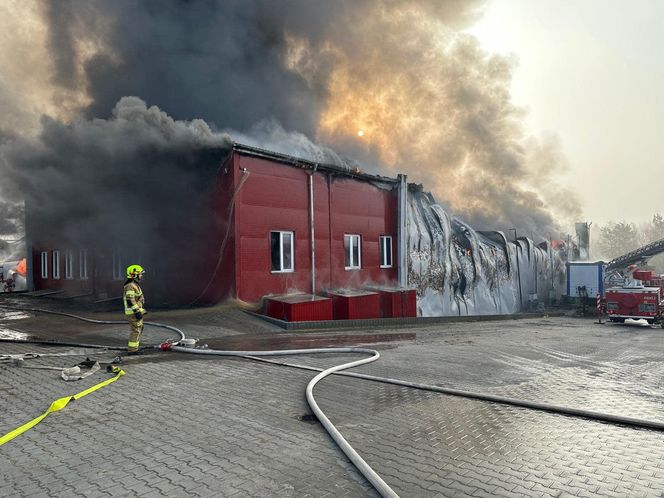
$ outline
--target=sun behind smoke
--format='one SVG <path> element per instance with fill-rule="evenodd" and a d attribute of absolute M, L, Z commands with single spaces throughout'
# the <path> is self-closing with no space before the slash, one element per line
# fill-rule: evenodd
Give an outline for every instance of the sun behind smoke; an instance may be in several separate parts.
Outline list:
<path fill-rule="evenodd" d="M 327 45 L 326 52 L 333 55 L 335 63 L 328 80 L 328 98 L 319 122 L 318 140 L 343 150 L 351 137 L 360 137 L 367 150 L 377 151 L 380 161 L 394 172 L 406 172 L 412 181 L 422 183 L 457 214 L 486 228 L 517 225 L 532 230 L 546 229 L 552 222 L 552 210 L 543 202 L 548 195 L 539 189 L 559 190 L 551 179 L 565 164 L 549 163 L 542 175 L 533 175 L 532 171 L 543 172 L 528 149 L 533 145 L 521 128 L 523 111 L 512 104 L 509 92 L 514 64 L 512 59 L 486 53 L 473 36 L 453 31 L 417 8 L 384 11 L 355 27 L 346 45 L 335 46 Z"/>

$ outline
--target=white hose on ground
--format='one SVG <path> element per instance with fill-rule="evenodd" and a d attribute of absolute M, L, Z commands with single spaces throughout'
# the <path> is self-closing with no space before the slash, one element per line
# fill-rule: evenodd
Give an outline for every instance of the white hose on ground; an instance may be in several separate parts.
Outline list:
<path fill-rule="evenodd" d="M 348 457 L 360 472 L 375 488 L 384 498 L 400 498 L 382 479 L 357 453 L 325 415 L 316 402 L 313 395 L 313 387 L 326 376 L 339 371 L 375 361 L 381 356 L 376 350 L 361 348 L 326 348 L 266 351 L 228 351 L 205 349 L 199 349 L 177 346 L 177 341 L 170 346 L 170 350 L 179 352 L 211 355 L 245 357 L 274 356 L 331 353 L 358 353 L 371 355 L 371 357 L 335 366 L 318 374 L 308 384 L 306 390 L 307 401 L 315 415 L 339 447 Z M 125 324 L 127 321 L 111 320 L 98 320 L 87 318 L 72 314 L 35 308 L 23 308 L 4 306 L 0 306 L 5 308 L 65 316 L 90 323 L 101 324 Z M 179 341 L 184 341 L 186 338 L 184 333 L 178 328 L 168 325 L 155 322 L 143 322 L 146 325 L 168 329 L 180 335 Z"/>
<path fill-rule="evenodd" d="M 635 418 L 583 409 L 550 404 L 527 400 L 523 400 L 496 395 L 460 390 L 452 388 L 413 382 L 352 372 L 339 372 L 338 375 L 345 376 L 417 389 L 431 391 L 449 395 L 496 403 L 569 416 L 578 417 L 621 425 L 664 431 L 664 422 Z M 323 372 L 322 368 L 276 361 L 263 358 L 247 356 L 248 358 L 263 362 L 305 370 Z"/>
<path fill-rule="evenodd" d="M 329 375 L 344 370 L 375 361 L 380 357 L 378 351 L 365 348 L 324 348 L 266 351 L 231 351 L 204 349 L 197 349 L 178 346 L 173 346 L 170 350 L 185 353 L 242 357 L 254 357 L 332 353 L 360 353 L 372 355 L 370 357 L 334 366 L 322 371 L 309 382 L 306 388 L 306 399 L 311 409 L 335 442 L 362 474 L 384 498 L 398 498 L 398 494 L 381 478 L 351 446 L 326 416 L 315 401 L 313 394 L 313 389 L 318 382 Z"/>
<path fill-rule="evenodd" d="M 11 310 L 36 312 L 64 316 L 90 323 L 99 324 L 127 324 L 127 320 L 99 320 L 87 318 L 72 314 L 36 308 L 30 308 L 16 307 L 4 305 L 0 305 L 0 308 L 13 309 Z M 144 325 L 154 327 L 167 329 L 174 332 L 180 336 L 180 340 L 185 340 L 185 334 L 179 329 L 170 325 L 156 322 L 151 322 L 143 321 Z"/>
<path fill-rule="evenodd" d="M 331 374 L 335 374 L 436 392 L 457 396 L 537 410 L 628 426 L 664 431 L 664 422 L 639 419 L 575 408 L 517 399 L 488 394 L 472 392 L 394 379 L 341 371 L 377 360 L 380 356 L 377 351 L 365 348 L 325 348 L 265 351 L 229 351 L 192 348 L 177 346 L 177 343 L 172 343 L 170 350 L 187 353 L 242 357 L 285 366 L 320 372 L 308 384 L 306 390 L 306 398 L 315 415 L 342 450 L 383 497 L 399 497 L 396 493 L 375 473 L 348 443 L 319 408 L 313 397 L 313 387 L 321 380 Z M 316 354 L 321 353 L 361 353 L 373 355 L 371 357 L 332 367 L 324 370 L 316 367 L 274 361 L 263 357 L 270 356 Z M 107 323 L 112 324 L 127 323 L 123 321 L 103 321 L 84 318 L 76 315 L 39 309 L 14 308 L 0 305 L 5 308 L 48 313 L 66 316 L 92 323 Z M 180 337 L 180 341 L 185 340 L 185 334 L 175 327 L 158 323 L 150 323 L 151 326 L 165 328 L 176 332 Z M 100 346 L 85 345 L 93 347 L 106 347 Z"/>

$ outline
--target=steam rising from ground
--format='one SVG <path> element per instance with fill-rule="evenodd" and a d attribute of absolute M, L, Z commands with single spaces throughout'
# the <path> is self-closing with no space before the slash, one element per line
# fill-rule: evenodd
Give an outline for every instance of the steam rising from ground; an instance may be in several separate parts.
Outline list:
<path fill-rule="evenodd" d="M 3 146 L 4 168 L 30 199 L 46 188 L 50 212 L 66 218 L 86 204 L 72 205 L 71 199 L 114 198 L 102 190 L 112 184 L 115 193 L 131 186 L 125 181 L 129 166 L 148 175 L 155 173 L 150 161 L 165 154 L 169 165 L 174 157 L 189 159 L 181 146 L 205 147 L 221 139 L 202 122 L 180 123 L 124 97 L 133 94 L 178 120 L 203 119 L 214 129 L 236 129 L 236 136 L 254 145 L 296 154 L 302 151 L 337 162 L 334 151 L 313 147 L 310 139 L 325 143 L 342 155 L 358 158 L 365 169 L 391 174 L 402 172 L 434 193 L 438 200 L 478 229 L 520 228 L 544 235 L 557 223 L 579 215 L 578 201 L 555 181 L 567 166 L 556 138 L 528 138 L 521 127 L 523 112 L 512 104 L 509 91 L 515 60 L 485 53 L 474 38 L 460 31 L 480 16 L 481 1 L 429 0 L 371 0 L 315 2 L 304 0 L 200 0 L 192 2 L 64 0 L 47 2 L 12 1 L 0 8 L 4 47 L 1 60 L 7 69 L 0 77 L 0 109 L 6 117 L 0 126 L 20 135 L 43 128 L 39 139 L 13 139 L 10 150 Z M 76 121 L 80 116 L 111 119 L 107 121 Z M 39 126 L 36 115 L 50 115 Z M 84 212 L 86 219 L 101 215 Z M 34 72 L 23 67 L 28 60 Z"/>

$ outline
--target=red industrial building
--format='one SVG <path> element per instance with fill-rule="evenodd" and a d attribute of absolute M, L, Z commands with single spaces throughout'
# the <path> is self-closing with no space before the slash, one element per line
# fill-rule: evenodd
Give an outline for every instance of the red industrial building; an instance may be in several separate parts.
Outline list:
<path fill-rule="evenodd" d="M 396 288 L 405 283 L 405 256 L 399 248 L 404 247 L 406 178 L 400 174 L 396 179 L 362 173 L 359 169 L 343 165 L 322 164 L 235 143 L 218 170 L 210 215 L 218 219 L 218 230 L 210 240 L 208 253 L 202 254 L 211 269 L 193 294 L 195 303 L 213 303 L 230 297 L 253 303 L 259 302 L 263 297 L 297 293 L 325 295 L 329 291 L 341 289 L 363 290 L 370 286 Z M 93 252 L 84 247 L 66 247 L 52 234 L 31 234 L 32 257 L 30 270 L 35 290 L 63 290 L 70 294 L 88 294 L 110 298 L 120 295 L 124 269 L 131 262 L 118 251 Z"/>

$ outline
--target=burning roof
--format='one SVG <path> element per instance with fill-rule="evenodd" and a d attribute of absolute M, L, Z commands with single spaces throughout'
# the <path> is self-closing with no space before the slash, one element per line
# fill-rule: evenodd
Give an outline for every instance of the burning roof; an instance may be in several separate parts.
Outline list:
<path fill-rule="evenodd" d="M 319 154 L 317 158 L 315 154 L 308 157 L 290 155 L 250 146 L 234 143 L 233 150 L 241 154 L 256 157 L 264 157 L 294 166 L 301 167 L 305 167 L 310 169 L 315 168 L 320 171 L 333 173 L 339 175 L 346 176 L 363 180 L 384 183 L 396 183 L 398 179 L 379 175 L 374 175 L 363 172 L 358 163 L 343 159 L 339 156 L 332 156 Z M 330 158 L 333 159 L 330 163 Z"/>

